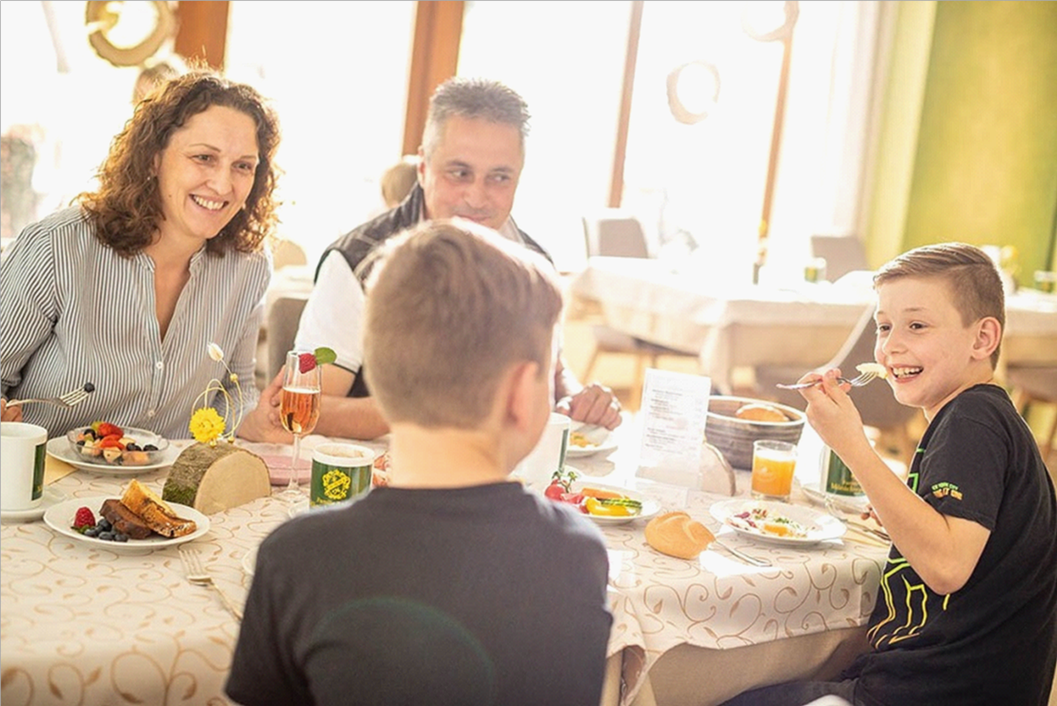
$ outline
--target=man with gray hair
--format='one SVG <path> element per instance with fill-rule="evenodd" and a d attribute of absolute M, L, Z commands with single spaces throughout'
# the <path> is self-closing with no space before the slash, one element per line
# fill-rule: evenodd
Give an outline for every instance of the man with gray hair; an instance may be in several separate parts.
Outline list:
<path fill-rule="evenodd" d="M 323 367 L 324 412 L 315 430 L 322 435 L 369 439 L 388 433 L 389 427 L 367 389 L 363 372 L 363 313 L 365 298 L 363 285 L 370 271 L 370 255 L 381 242 L 425 220 L 463 218 L 494 229 L 504 237 L 550 259 L 544 249 L 517 226 L 510 214 L 523 166 L 529 115 L 526 102 L 514 90 L 494 80 L 452 78 L 440 85 L 432 97 L 419 155 L 418 183 L 400 205 L 345 234 L 325 250 L 316 271 L 314 288 L 302 316 L 296 340 L 297 347 L 310 350 L 323 345 L 336 350 L 337 361 Z M 558 351 L 554 375 L 554 408 L 575 420 L 615 428 L 620 422 L 620 405 L 610 389 L 596 382 L 583 387 L 567 367 Z M 272 402 L 277 426 L 278 391 L 275 382 L 261 397 Z"/>

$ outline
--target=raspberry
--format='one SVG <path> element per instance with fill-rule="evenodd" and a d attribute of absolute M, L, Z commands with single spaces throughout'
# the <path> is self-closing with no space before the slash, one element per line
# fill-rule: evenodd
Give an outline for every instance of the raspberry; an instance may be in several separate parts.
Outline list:
<path fill-rule="evenodd" d="M 77 530 L 82 530 L 96 525 L 96 520 L 93 513 L 88 507 L 82 506 L 76 511 L 73 528 Z"/>
<path fill-rule="evenodd" d="M 299 354 L 299 370 L 302 374 L 307 373 L 314 369 L 317 364 L 316 357 L 313 353 L 308 352 Z"/>

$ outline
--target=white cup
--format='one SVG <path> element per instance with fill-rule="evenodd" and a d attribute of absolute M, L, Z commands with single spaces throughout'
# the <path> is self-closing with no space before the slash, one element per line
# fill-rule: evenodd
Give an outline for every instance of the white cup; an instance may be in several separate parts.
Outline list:
<path fill-rule="evenodd" d="M 569 440 L 571 422 L 569 417 L 563 414 L 552 412 L 537 444 L 515 468 L 512 475 L 522 480 L 526 487 L 542 492 L 550 483 L 555 472 L 564 468 L 565 458 Z"/>
<path fill-rule="evenodd" d="M 47 436 L 47 430 L 40 426 L 26 423 L 5 421 L 0 424 L 0 509 L 7 511 L 28 510 L 39 506 L 43 493 L 43 485 Z"/>

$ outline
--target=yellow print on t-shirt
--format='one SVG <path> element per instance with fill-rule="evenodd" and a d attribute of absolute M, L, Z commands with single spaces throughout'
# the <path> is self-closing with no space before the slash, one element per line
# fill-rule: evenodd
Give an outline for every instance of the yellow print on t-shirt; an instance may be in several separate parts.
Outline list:
<path fill-rule="evenodd" d="M 937 498 L 951 497 L 957 500 L 962 500 L 963 496 L 958 486 L 950 482 L 944 481 L 932 485 L 931 488 L 932 495 Z"/>
<path fill-rule="evenodd" d="M 884 602 L 887 612 L 886 616 L 869 630 L 868 639 L 875 649 L 887 643 L 892 644 L 915 637 L 925 626 L 928 621 L 930 607 L 940 611 L 946 611 L 949 596 L 939 596 L 929 590 L 919 578 L 914 584 L 909 580 L 912 575 L 908 561 L 900 556 L 889 557 L 880 585 Z M 937 605 L 937 599 L 941 599 Z"/>

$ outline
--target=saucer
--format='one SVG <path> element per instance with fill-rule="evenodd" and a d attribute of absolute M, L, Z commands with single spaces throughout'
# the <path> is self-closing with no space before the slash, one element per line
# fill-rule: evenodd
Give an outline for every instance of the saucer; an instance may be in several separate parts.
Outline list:
<path fill-rule="evenodd" d="M 0 520 L 7 522 L 28 522 L 37 520 L 42 518 L 45 512 L 52 506 L 67 499 L 66 494 L 59 490 L 49 486 L 44 488 L 41 501 L 36 507 L 23 510 L 4 510 L 0 511 Z"/>

